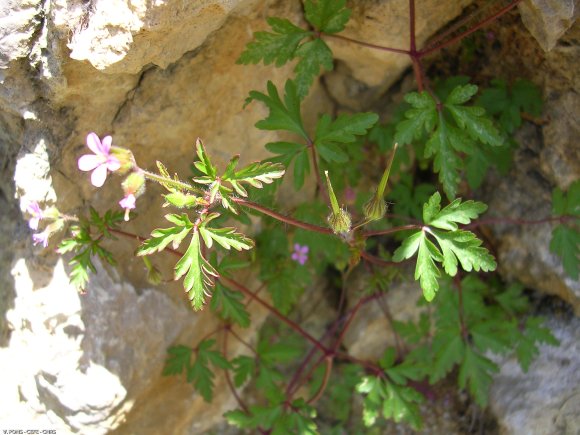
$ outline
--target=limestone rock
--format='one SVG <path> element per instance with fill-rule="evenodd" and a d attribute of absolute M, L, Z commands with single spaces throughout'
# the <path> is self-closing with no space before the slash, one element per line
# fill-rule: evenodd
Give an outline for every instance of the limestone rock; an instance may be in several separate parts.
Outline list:
<path fill-rule="evenodd" d="M 501 435 L 522 434 L 536 435 L 553 434 L 577 434 L 580 427 L 580 346 L 580 319 L 576 318 L 567 320 L 552 318 L 546 324 L 560 342 L 560 347 L 541 346 L 540 355 L 532 364 L 528 372 L 524 374 L 514 357 L 500 363 L 500 371 L 494 378 L 490 396 L 490 407 L 498 422 Z"/>
<path fill-rule="evenodd" d="M 418 320 L 422 309 L 417 307 L 417 302 L 422 294 L 421 290 L 417 282 L 409 278 L 408 281 L 393 284 L 386 294 L 379 299 L 374 300 L 361 307 L 352 322 L 344 337 L 343 343 L 350 354 L 360 359 L 379 360 L 387 348 L 397 346 L 396 337 L 391 325 L 391 319 L 404 322 Z M 368 286 L 368 275 L 358 271 L 352 277 L 348 287 L 348 308 L 352 309 Z"/>
<path fill-rule="evenodd" d="M 12 333 L 9 347 L 1 353 L 3 385 L 10 385 L 2 399 L 8 398 L 1 408 L 0 422 L 29 427 L 34 422 L 48 428 L 92 434 L 104 434 L 118 426 L 136 401 L 150 388 L 151 379 L 158 376 L 166 356 L 166 349 L 191 320 L 189 311 L 158 291 L 144 290 L 140 295 L 129 283 L 121 283 L 101 267 L 88 286 L 86 295 L 79 295 L 69 282 L 63 259 L 58 259 L 52 270 L 35 267 L 34 262 L 22 258 L 16 262 L 12 272 L 17 292 L 13 308 L 6 314 Z M 10 400 L 19 395 L 21 400 Z"/>
<path fill-rule="evenodd" d="M 411 65 L 409 55 L 376 50 L 327 36 L 326 40 L 331 48 L 337 61 L 336 70 L 324 75 L 327 90 L 340 105 L 357 110 L 367 107 L 374 101 L 399 78 L 403 71 Z M 409 50 L 409 2 L 400 0 L 394 1 L 360 1 L 352 2 L 353 14 L 344 31 L 340 35 L 360 41 L 405 50 Z M 416 13 L 416 31 L 417 49 L 422 48 L 427 39 L 448 22 L 459 15 L 473 0 L 461 0 L 450 2 L 443 2 L 435 0 L 417 2 Z"/>
<path fill-rule="evenodd" d="M 578 3 L 574 0 L 527 0 L 519 4 L 519 8 L 522 18 L 525 25 L 545 51 L 549 51 L 554 48 L 559 39 L 566 31 L 572 27 L 579 13 L 579 8 Z"/>

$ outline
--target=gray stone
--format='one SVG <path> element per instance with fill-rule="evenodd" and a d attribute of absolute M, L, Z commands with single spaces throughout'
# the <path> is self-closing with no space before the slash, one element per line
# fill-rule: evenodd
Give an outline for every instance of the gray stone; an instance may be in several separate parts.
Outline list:
<path fill-rule="evenodd" d="M 530 366 L 528 373 L 523 373 L 514 357 L 500 363 L 500 371 L 494 378 L 490 396 L 490 408 L 497 419 L 502 435 L 522 434 L 531 435 L 551 435 L 556 434 L 575 435 L 579 433 L 580 423 L 580 319 L 576 318 L 566 320 L 552 318 L 546 323 L 561 344 L 557 347 L 547 346 L 540 346 L 540 355 Z"/>
<path fill-rule="evenodd" d="M 545 51 L 549 51 L 554 48 L 560 38 L 566 31 L 572 27 L 579 13 L 579 7 L 577 1 L 573 0 L 526 0 L 518 5 L 521 14 L 522 20 L 527 28 Z"/>

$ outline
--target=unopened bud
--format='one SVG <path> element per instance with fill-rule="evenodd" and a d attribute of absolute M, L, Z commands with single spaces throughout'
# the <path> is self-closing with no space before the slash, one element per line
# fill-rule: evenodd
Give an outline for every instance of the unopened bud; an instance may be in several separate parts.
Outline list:
<path fill-rule="evenodd" d="M 122 185 L 125 196 L 132 195 L 138 197 L 144 192 L 145 188 L 145 178 L 143 173 L 136 171 L 129 174 L 123 182 Z"/>
<path fill-rule="evenodd" d="M 328 223 L 335 234 L 344 234 L 349 232 L 351 228 L 351 218 L 350 214 L 346 211 L 342 209 L 338 209 L 337 214 L 333 211 L 327 218 Z"/>
<path fill-rule="evenodd" d="M 379 220 L 383 218 L 386 212 L 387 207 L 385 202 L 382 198 L 378 196 L 378 192 L 376 192 L 367 203 L 363 206 L 363 210 L 365 218 L 369 221 Z"/>
<path fill-rule="evenodd" d="M 111 146 L 110 154 L 118 159 L 121 165 L 118 172 L 122 174 L 127 172 L 134 168 L 136 165 L 134 157 L 132 153 L 129 149 L 113 146 Z"/>

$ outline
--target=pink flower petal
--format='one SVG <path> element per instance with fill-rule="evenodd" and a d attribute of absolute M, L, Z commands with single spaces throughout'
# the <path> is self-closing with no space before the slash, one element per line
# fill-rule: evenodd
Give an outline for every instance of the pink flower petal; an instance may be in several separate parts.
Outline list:
<path fill-rule="evenodd" d="M 83 171 L 90 171 L 96 168 L 102 164 L 102 158 L 96 155 L 91 154 L 87 154 L 80 157 L 78 161 L 78 168 Z"/>
<path fill-rule="evenodd" d="M 136 200 L 135 196 L 133 194 L 129 194 L 121 200 L 120 199 L 119 204 L 122 208 L 129 209 L 133 209 L 135 208 Z"/>
<path fill-rule="evenodd" d="M 91 178 L 91 182 L 95 187 L 99 187 L 103 186 L 107 176 L 107 167 L 103 164 L 102 164 L 96 168 L 92 173 Z"/>
<path fill-rule="evenodd" d="M 305 255 L 309 252 L 309 247 L 307 246 L 303 246 L 302 248 L 301 246 L 300 252 Z"/>
<path fill-rule="evenodd" d="M 110 153 L 110 149 L 112 145 L 112 136 L 108 135 L 103 138 L 101 142 L 101 149 L 103 153 L 108 155 Z"/>
<path fill-rule="evenodd" d="M 299 258 L 297 253 L 295 252 L 291 255 L 291 259 L 295 261 L 299 261 Z"/>
<path fill-rule="evenodd" d="M 117 170 L 121 167 L 121 164 L 117 157 L 112 156 L 108 156 L 106 163 L 106 166 L 109 171 L 113 172 Z"/>
<path fill-rule="evenodd" d="M 93 132 L 92 132 L 87 135 L 86 142 L 87 145 L 91 151 L 98 155 L 103 154 L 102 149 L 102 145 L 100 140 L 98 136 Z"/>
<path fill-rule="evenodd" d="M 40 219 L 38 217 L 34 217 L 29 220 L 29 228 L 35 230 L 39 229 L 38 228 Z"/>

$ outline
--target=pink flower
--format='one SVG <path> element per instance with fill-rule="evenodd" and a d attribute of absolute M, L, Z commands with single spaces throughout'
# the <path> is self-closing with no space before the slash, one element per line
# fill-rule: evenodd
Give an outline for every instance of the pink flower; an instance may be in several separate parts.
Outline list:
<path fill-rule="evenodd" d="M 43 215 L 42 211 L 39 206 L 39 204 L 35 201 L 28 204 L 27 209 L 28 213 L 33 216 L 32 217 L 29 221 L 29 227 L 34 230 L 37 230 L 40 221 L 43 217 Z"/>
<path fill-rule="evenodd" d="M 295 245 L 294 243 L 294 251 L 291 256 L 292 260 L 297 261 L 300 265 L 304 265 L 308 258 L 307 253 L 308 255 L 309 247 L 307 246 L 302 246 L 296 243 Z"/>
<path fill-rule="evenodd" d="M 123 208 L 125 209 L 125 213 L 124 220 L 127 221 L 129 220 L 129 216 L 130 210 L 135 209 L 136 199 L 133 193 L 126 195 L 123 199 L 119 201 L 119 205 Z"/>
<path fill-rule="evenodd" d="M 94 154 L 83 155 L 78 161 L 78 166 L 81 171 L 92 171 L 91 180 L 92 184 L 96 187 L 101 187 L 105 182 L 107 175 L 107 171 L 115 171 L 119 169 L 121 165 L 119 160 L 111 154 L 112 136 L 105 136 L 102 141 L 99 138 L 93 131 L 87 135 L 86 144 Z"/>
<path fill-rule="evenodd" d="M 40 243 L 46 248 L 48 246 L 49 234 L 46 230 L 44 232 L 32 234 L 34 235 L 32 236 L 34 245 L 36 245 Z"/>

